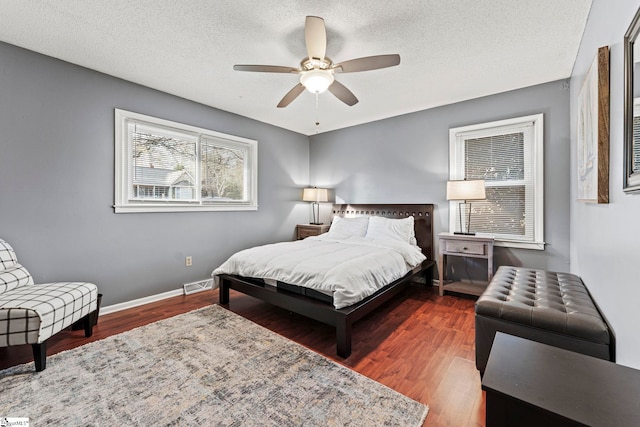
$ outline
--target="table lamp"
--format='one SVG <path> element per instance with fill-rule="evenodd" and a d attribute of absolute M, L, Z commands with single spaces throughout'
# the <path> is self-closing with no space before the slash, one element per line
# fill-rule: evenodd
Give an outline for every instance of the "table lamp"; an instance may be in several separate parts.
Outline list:
<path fill-rule="evenodd" d="M 310 224 L 316 225 L 320 225 L 323 223 L 319 222 L 319 202 L 328 202 L 328 190 L 321 188 L 314 187 L 312 188 L 305 188 L 303 191 L 303 201 L 313 202 L 313 222 Z"/>
<path fill-rule="evenodd" d="M 471 235 L 475 235 L 475 232 L 470 232 L 471 204 L 467 202 L 470 200 L 482 200 L 486 199 L 485 184 L 485 180 L 456 180 L 456 181 L 447 181 L 447 200 L 460 200 L 459 207 L 459 215 L 460 231 L 458 232 L 454 231 L 454 234 Z M 462 214 L 463 204 L 467 209 L 467 217 L 466 232 L 463 228 Z"/>

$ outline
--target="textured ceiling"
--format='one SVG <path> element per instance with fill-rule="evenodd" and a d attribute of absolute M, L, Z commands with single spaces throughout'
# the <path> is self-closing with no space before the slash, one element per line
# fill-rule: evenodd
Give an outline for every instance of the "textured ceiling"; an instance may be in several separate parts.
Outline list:
<path fill-rule="evenodd" d="M 307 135 L 346 127 L 429 108 L 569 77 L 571 73 L 592 0 L 404 0 L 396 3 L 385 0 L 351 1 L 261 0 L 0 0 L 0 40 L 149 87 Z M 265 64 L 297 67 L 306 54 L 304 39 L 304 22 L 307 15 L 324 17 L 327 29 L 327 54 L 335 63 L 363 56 L 397 53 L 402 57 L 399 66 L 373 71 L 337 75 L 337 79 L 351 90 L 361 102 L 349 108 L 327 92 L 316 97 L 306 91 L 285 109 L 275 108 L 279 101 L 298 81 L 298 75 L 232 71 L 233 64 Z"/>

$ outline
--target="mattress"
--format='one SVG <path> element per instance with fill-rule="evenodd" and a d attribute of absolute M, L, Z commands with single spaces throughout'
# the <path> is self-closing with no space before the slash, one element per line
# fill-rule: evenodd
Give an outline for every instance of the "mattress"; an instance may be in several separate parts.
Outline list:
<path fill-rule="evenodd" d="M 251 278 L 261 279 L 266 283 L 300 293 L 305 293 L 288 285 L 314 290 L 313 294 L 320 298 L 324 295 L 331 299 L 335 308 L 347 307 L 371 295 L 388 284 L 402 277 L 426 259 L 419 247 L 397 240 L 377 240 L 359 237 L 340 238 L 328 235 L 320 235 L 298 241 L 277 243 L 254 247 L 236 253 L 212 272 L 215 286 L 219 285 L 217 277 L 221 274 L 228 274 Z"/>

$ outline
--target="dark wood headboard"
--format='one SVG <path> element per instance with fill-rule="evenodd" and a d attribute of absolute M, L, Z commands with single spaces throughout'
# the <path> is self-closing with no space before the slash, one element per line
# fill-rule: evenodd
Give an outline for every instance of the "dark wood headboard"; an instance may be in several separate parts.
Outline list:
<path fill-rule="evenodd" d="M 410 216 L 414 217 L 414 226 L 417 243 L 428 260 L 435 260 L 434 256 L 433 231 L 433 216 L 434 204 L 333 204 L 332 209 L 332 214 L 343 217 L 372 216 L 379 216 L 389 218 L 402 219 Z"/>

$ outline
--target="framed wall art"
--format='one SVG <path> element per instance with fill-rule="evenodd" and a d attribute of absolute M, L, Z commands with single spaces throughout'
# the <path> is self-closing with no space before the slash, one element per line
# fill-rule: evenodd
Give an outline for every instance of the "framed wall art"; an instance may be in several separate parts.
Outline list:
<path fill-rule="evenodd" d="M 610 95 L 609 82 L 609 47 L 601 47 L 589 69 L 578 95 L 577 163 L 578 183 L 577 196 L 580 201 L 595 203 L 609 203 L 609 99 Z"/>

